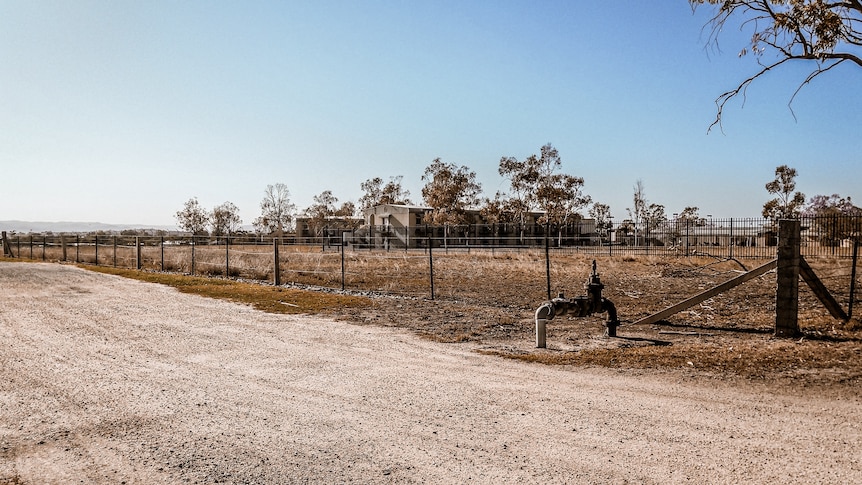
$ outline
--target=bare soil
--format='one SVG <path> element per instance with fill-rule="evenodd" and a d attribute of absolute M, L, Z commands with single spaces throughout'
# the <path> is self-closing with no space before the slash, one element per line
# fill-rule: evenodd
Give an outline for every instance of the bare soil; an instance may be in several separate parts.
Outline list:
<path fill-rule="evenodd" d="M 840 326 L 802 295 L 803 339 L 779 340 L 770 335 L 768 291 L 736 290 L 657 326 L 621 326 L 618 339 L 604 338 L 601 316 L 552 320 L 546 350 L 534 349 L 532 313 L 535 301 L 493 305 L 493 297 L 424 299 L 379 297 L 366 309 L 336 311 L 330 316 L 272 315 L 242 305 L 179 293 L 174 289 L 56 264 L 0 263 L 0 483 L 465 483 L 765 483 L 861 483 L 862 469 L 856 449 L 862 441 L 859 339 L 853 323 Z M 609 297 L 629 323 L 735 272 L 734 263 L 684 267 L 629 261 L 602 273 Z M 518 295 L 507 286 L 500 282 L 500 294 Z M 745 284 L 770 286 L 769 277 Z M 550 366 L 499 357 L 562 364 Z M 571 281 L 586 279 L 589 267 Z"/>

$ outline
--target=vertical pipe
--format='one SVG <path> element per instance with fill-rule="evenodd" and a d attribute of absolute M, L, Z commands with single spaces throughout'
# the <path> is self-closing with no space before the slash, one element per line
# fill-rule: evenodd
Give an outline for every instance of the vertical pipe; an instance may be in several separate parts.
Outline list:
<path fill-rule="evenodd" d="M 117 246 L 118 244 L 117 239 L 117 235 L 113 236 L 113 266 L 116 267 L 117 265 Z"/>
<path fill-rule="evenodd" d="M 95 259 L 94 264 L 98 265 L 98 235 L 97 233 L 94 237 L 94 241 Z"/>
<path fill-rule="evenodd" d="M 224 240 L 225 242 L 225 276 L 226 278 L 230 277 L 229 264 L 229 235 L 226 235 Z"/>
<path fill-rule="evenodd" d="M 193 276 L 195 273 L 195 237 L 193 234 L 191 237 L 191 275 Z"/>
<path fill-rule="evenodd" d="M 43 235 L 42 248 L 42 260 L 45 261 L 46 259 L 46 250 L 47 240 L 47 236 Z"/>
<path fill-rule="evenodd" d="M 536 323 L 536 348 L 546 348 L 546 328 L 547 320 L 542 318 L 537 317 L 535 321 Z"/>
<path fill-rule="evenodd" d="M 30 252 L 29 250 L 30 255 L 31 256 L 29 256 L 32 261 L 33 257 L 33 236 L 34 235 L 30 234 Z"/>
<path fill-rule="evenodd" d="M 76 251 L 75 262 L 78 263 L 80 262 L 79 256 L 80 239 L 80 235 L 76 234 Z"/>
<path fill-rule="evenodd" d="M 160 239 L 160 271 L 164 272 L 165 267 L 164 262 L 164 236 L 161 236 Z"/>

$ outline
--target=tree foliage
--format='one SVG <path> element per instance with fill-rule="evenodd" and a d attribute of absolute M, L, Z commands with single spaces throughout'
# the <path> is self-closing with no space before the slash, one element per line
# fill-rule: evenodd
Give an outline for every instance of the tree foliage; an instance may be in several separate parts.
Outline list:
<path fill-rule="evenodd" d="M 191 233 L 194 235 L 207 235 L 206 228 L 210 221 L 210 217 L 207 211 L 201 206 L 196 197 L 193 197 L 186 202 L 182 210 L 178 211 L 175 215 L 179 227 L 183 230 Z"/>
<path fill-rule="evenodd" d="M 227 201 L 213 209 L 210 216 L 210 220 L 212 229 L 212 235 L 217 237 L 226 236 L 236 232 L 240 229 L 242 222 L 238 207 L 229 201 Z"/>
<path fill-rule="evenodd" d="M 862 68 L 862 59 L 858 54 L 858 48 L 862 46 L 862 0 L 825 1 L 821 0 L 688 0 L 693 10 L 706 3 L 714 7 L 716 11 L 709 22 L 711 28 L 710 43 L 717 44 L 719 35 L 731 19 L 739 18 L 742 28 L 751 30 L 750 44 L 740 50 L 740 57 L 750 54 L 757 59 L 758 70 L 734 88 L 722 94 L 716 99 L 717 111 L 716 117 L 710 128 L 721 124 L 723 109 L 728 101 L 738 95 L 744 96 L 749 85 L 768 72 L 792 61 L 800 61 L 812 64 L 812 70 L 800 84 L 793 96 L 804 86 L 818 76 L 846 62 Z"/>
<path fill-rule="evenodd" d="M 607 236 L 612 228 L 612 219 L 610 205 L 597 202 L 592 205 L 588 212 L 589 216 L 595 220 L 596 228 L 601 238 Z"/>
<path fill-rule="evenodd" d="M 390 177 L 389 181 L 384 184 L 383 179 L 379 177 L 367 180 L 360 185 L 363 193 L 359 200 L 360 209 L 364 210 L 382 204 L 407 205 L 411 204 L 409 197 L 410 193 L 402 187 L 403 176 Z"/>
<path fill-rule="evenodd" d="M 829 246 L 837 246 L 844 240 L 862 241 L 862 208 L 854 205 L 850 197 L 844 198 L 835 193 L 829 196 L 820 195 L 813 196 L 803 211 L 803 215 L 814 218 L 813 223 L 817 229 L 817 233 L 822 244 Z"/>
<path fill-rule="evenodd" d="M 558 172 L 562 165 L 558 150 L 549 143 L 541 147 L 539 156 L 534 154 L 521 161 L 514 157 L 501 157 L 498 170 L 499 174 L 509 180 L 512 193 L 511 198 L 513 202 L 509 205 L 518 221 L 523 223 L 527 212 L 534 209 L 545 210 L 545 216 L 539 221 L 557 224 L 564 224 L 580 217 L 579 210 L 590 203 L 591 197 L 582 193 L 584 178 Z"/>
<path fill-rule="evenodd" d="M 765 185 L 767 192 L 778 196 L 766 202 L 763 207 L 762 212 L 763 217 L 775 220 L 781 219 L 796 218 L 800 216 L 805 200 L 805 195 L 800 192 L 795 192 L 796 186 L 795 179 L 797 175 L 797 170 L 786 165 L 781 165 L 775 168 L 775 179 Z"/>
<path fill-rule="evenodd" d="M 295 209 L 295 205 L 290 202 L 290 193 L 287 186 L 281 182 L 274 185 L 267 185 L 264 197 L 260 203 L 261 215 L 255 219 L 253 224 L 257 232 L 263 234 L 273 234 L 280 237 L 284 234 L 285 230 L 290 228 L 293 221 Z"/>
<path fill-rule="evenodd" d="M 706 222 L 704 218 L 700 216 L 699 211 L 699 207 L 695 206 L 687 206 L 677 215 L 677 220 L 684 223 L 695 226 L 703 226 Z"/>
<path fill-rule="evenodd" d="M 422 195 L 425 202 L 431 209 L 425 216 L 425 223 L 438 224 L 448 223 L 455 224 L 460 224 L 467 221 L 466 210 L 478 206 L 481 186 L 476 180 L 476 173 L 471 171 L 467 167 L 443 162 L 440 158 L 436 158 L 425 170 L 422 180 L 426 182 L 422 190 Z"/>
<path fill-rule="evenodd" d="M 308 223 L 309 227 L 315 235 L 320 235 L 324 229 L 333 217 L 344 218 L 350 218 L 354 216 L 355 212 L 355 204 L 349 201 L 345 202 L 341 206 L 337 206 L 338 198 L 334 196 L 330 190 L 326 190 L 320 194 L 313 197 L 313 204 L 305 210 L 305 214 L 309 218 Z"/>

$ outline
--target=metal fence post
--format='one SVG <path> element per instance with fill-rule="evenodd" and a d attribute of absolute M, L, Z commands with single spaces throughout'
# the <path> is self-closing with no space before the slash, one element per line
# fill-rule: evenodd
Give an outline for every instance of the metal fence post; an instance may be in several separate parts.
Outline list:
<path fill-rule="evenodd" d="M 429 265 L 429 270 L 430 288 L 431 300 L 435 299 L 434 281 L 433 258 L 432 244 L 432 240 L 430 235 L 428 235 L 428 243 Z"/>
<path fill-rule="evenodd" d="M 229 264 L 229 235 L 225 235 L 225 277 L 230 277 Z"/>
<path fill-rule="evenodd" d="M 345 289 L 345 253 L 344 249 L 345 245 L 345 239 L 346 233 L 342 232 L 341 243 L 341 288 L 343 292 Z"/>
<path fill-rule="evenodd" d="M 100 264 L 98 262 L 98 234 L 97 234 L 95 235 L 94 236 L 94 243 L 95 259 L 94 264 L 96 265 Z"/>
<path fill-rule="evenodd" d="M 136 253 L 136 269 L 141 271 L 142 265 L 142 253 L 140 237 L 136 235 L 135 239 Z"/>
<path fill-rule="evenodd" d="M 163 273 L 165 268 L 164 261 L 164 236 L 160 236 L 160 258 L 161 262 L 160 269 Z"/>
<path fill-rule="evenodd" d="M 195 273 L 195 237 L 193 234 L 191 237 L 191 275 L 193 276 Z"/>
<path fill-rule="evenodd" d="M 279 246 L 279 239 L 274 237 L 273 242 L 274 266 L 274 286 L 281 286 L 280 269 Z"/>
<path fill-rule="evenodd" d="M 550 269 L 549 246 L 549 223 L 546 223 L 545 228 L 545 250 L 546 270 L 547 292 L 547 296 L 548 300 L 551 300 L 551 282 Z"/>
<path fill-rule="evenodd" d="M 850 291 L 848 309 L 848 319 L 852 317 L 852 312 L 855 298 L 856 276 L 856 271 L 858 256 L 858 250 L 861 243 L 859 241 L 855 241 L 853 246 L 851 274 Z"/>
<path fill-rule="evenodd" d="M 46 259 L 46 250 L 47 240 L 47 236 L 43 235 L 42 248 L 42 260 L 45 261 Z"/>

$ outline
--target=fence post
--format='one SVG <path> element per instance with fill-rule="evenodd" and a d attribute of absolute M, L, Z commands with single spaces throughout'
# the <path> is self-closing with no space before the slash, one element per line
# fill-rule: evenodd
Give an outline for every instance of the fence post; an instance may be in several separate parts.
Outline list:
<path fill-rule="evenodd" d="M 545 228 L 545 248 L 546 270 L 547 294 L 548 300 L 551 300 L 551 282 L 550 269 L 549 246 L 549 223 L 546 223 Z"/>
<path fill-rule="evenodd" d="M 29 247 L 29 257 L 32 261 L 33 257 L 33 235 L 31 234 L 30 233 L 29 244 L 30 242 Z"/>
<path fill-rule="evenodd" d="M 343 292 L 345 289 L 345 249 L 344 251 L 345 243 L 345 237 L 346 233 L 342 231 L 341 238 L 341 288 Z"/>
<path fill-rule="evenodd" d="M 428 235 L 428 243 L 429 265 L 429 270 L 430 288 L 431 300 L 435 300 L 434 280 L 433 259 L 432 240 L 430 235 Z"/>
<path fill-rule="evenodd" d="M 274 237 L 273 242 L 274 266 L 274 286 L 281 286 L 280 268 L 279 247 L 279 239 Z"/>
<path fill-rule="evenodd" d="M 195 272 L 195 238 L 194 233 L 191 237 L 191 275 L 194 276 Z"/>
<path fill-rule="evenodd" d="M 858 241 L 854 242 L 852 257 L 851 279 L 850 286 L 850 292 L 848 308 L 848 320 L 852 317 L 852 313 L 854 302 L 855 297 L 856 275 L 856 269 L 858 257 L 858 250 L 861 243 Z"/>
<path fill-rule="evenodd" d="M 229 235 L 226 235 L 224 241 L 225 239 L 225 276 L 226 278 L 230 277 L 229 266 Z"/>
<path fill-rule="evenodd" d="M 160 261 L 161 259 L 160 269 L 163 273 L 164 271 L 164 236 L 160 236 Z"/>
<path fill-rule="evenodd" d="M 136 235 L 135 239 L 136 253 L 136 269 L 141 271 L 142 265 L 142 251 L 140 237 Z"/>
<path fill-rule="evenodd" d="M 75 262 L 78 263 L 80 262 L 79 257 L 80 237 L 77 233 L 76 235 L 76 251 Z"/>
<path fill-rule="evenodd" d="M 779 239 L 777 269 L 776 316 L 775 329 L 775 336 L 780 337 L 795 337 L 799 335 L 798 316 L 798 296 L 800 259 L 801 228 L 799 219 L 781 219 L 779 223 Z"/>
<path fill-rule="evenodd" d="M 66 261 L 67 259 L 67 251 L 66 240 L 64 235 L 60 235 L 60 242 L 62 250 L 62 261 Z"/>
<path fill-rule="evenodd" d="M 113 263 L 113 267 L 117 268 L 117 246 L 118 244 L 117 239 L 118 239 L 116 235 L 114 235 L 112 239 L 113 241 L 113 253 L 112 257 Z"/>
<path fill-rule="evenodd" d="M 42 261 L 45 261 L 46 259 L 46 252 L 47 240 L 47 236 L 43 235 L 42 248 Z"/>
<path fill-rule="evenodd" d="M 100 264 L 98 262 L 98 234 L 94 235 L 94 246 L 95 256 L 95 260 L 94 264 L 96 265 Z"/>
<path fill-rule="evenodd" d="M 733 248 L 734 244 L 733 229 L 733 218 L 730 218 L 729 225 L 729 232 L 730 236 L 729 241 L 729 258 L 732 259 L 733 257 Z"/>

